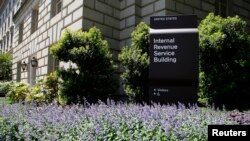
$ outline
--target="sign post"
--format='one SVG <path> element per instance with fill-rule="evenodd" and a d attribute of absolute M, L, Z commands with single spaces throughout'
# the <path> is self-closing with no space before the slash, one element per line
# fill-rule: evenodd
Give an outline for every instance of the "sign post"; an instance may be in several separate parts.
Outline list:
<path fill-rule="evenodd" d="M 197 17 L 194 15 L 185 15 L 181 16 L 161 16 L 151 17 L 150 22 L 150 56 L 149 79 L 150 83 L 149 92 L 149 97 L 150 101 L 164 103 L 175 103 L 179 102 L 186 103 L 194 103 L 197 101 L 198 81 L 198 63 L 199 51 L 198 40 Z"/>

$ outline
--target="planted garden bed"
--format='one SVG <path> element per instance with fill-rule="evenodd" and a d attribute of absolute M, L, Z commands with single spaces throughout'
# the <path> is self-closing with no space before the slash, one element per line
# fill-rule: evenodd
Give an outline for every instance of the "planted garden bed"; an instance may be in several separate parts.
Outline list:
<path fill-rule="evenodd" d="M 150 106 L 146 105 L 145 106 L 132 104 L 106 104 L 101 103 L 94 105 L 74 105 L 62 107 L 55 104 L 38 106 L 30 104 L 24 104 L 2 105 L 0 108 L 0 140 L 64 140 L 144 140 L 195 140 L 207 140 L 207 125 L 212 124 L 236 124 L 236 122 L 228 118 L 228 113 L 224 111 L 220 111 L 212 109 L 206 109 L 195 106 L 188 108 L 182 105 L 176 106 L 166 105 L 168 106 L 154 105 Z"/>

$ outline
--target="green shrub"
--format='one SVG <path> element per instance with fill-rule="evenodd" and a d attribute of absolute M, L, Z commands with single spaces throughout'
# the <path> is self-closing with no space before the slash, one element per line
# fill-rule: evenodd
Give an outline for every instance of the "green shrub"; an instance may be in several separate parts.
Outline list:
<path fill-rule="evenodd" d="M 0 67 L 1 65 L 0 70 L 0 81 L 2 81 L 11 80 L 12 76 L 11 78 L 12 74 L 12 55 L 10 54 L 4 54 L 0 52 Z"/>
<path fill-rule="evenodd" d="M 61 78 L 63 82 L 59 86 L 59 94 L 61 98 L 67 101 L 66 103 L 73 103 L 84 102 L 84 98 L 91 102 L 95 102 L 99 99 L 104 101 L 109 95 L 114 93 L 117 87 L 117 82 L 112 75 L 115 73 L 116 67 L 113 62 L 111 53 L 110 53 L 107 41 L 103 39 L 100 30 L 94 27 L 85 32 L 79 31 L 75 32 L 67 30 L 62 37 L 56 44 L 51 47 L 51 52 L 58 60 L 66 62 L 71 62 L 76 64 L 77 68 L 62 69 L 58 71 L 59 78 Z"/>
<path fill-rule="evenodd" d="M 43 90 L 41 86 L 40 85 L 36 85 L 32 87 L 31 92 L 26 95 L 25 100 L 27 102 L 39 103 L 43 103 L 47 101 L 46 100 L 45 93 L 43 93 Z"/>
<path fill-rule="evenodd" d="M 8 82 L 0 82 L 0 95 L 1 93 L 5 96 L 6 95 L 8 100 L 12 103 L 15 103 L 20 101 L 22 102 L 26 101 L 27 102 L 34 102 L 39 103 L 46 102 L 50 103 L 57 99 L 58 97 L 58 79 L 57 72 L 54 72 L 49 75 L 50 76 L 43 77 L 45 78 L 40 80 L 30 89 L 28 84 L 23 82 L 12 82 L 14 81 Z"/>
<path fill-rule="evenodd" d="M 120 60 L 122 65 L 124 66 L 125 70 L 121 76 L 124 82 L 124 89 L 127 94 L 131 99 L 132 100 L 134 100 L 138 102 L 144 101 L 148 101 L 148 82 L 149 60 L 149 28 L 146 24 L 142 22 L 136 27 L 134 32 L 132 34 L 132 43 L 131 47 L 127 47 L 123 48 L 119 56 L 119 60 Z"/>
<path fill-rule="evenodd" d="M 10 82 L 0 82 L 0 97 L 2 97 L 6 96 L 6 95 L 9 91 L 12 85 L 14 85 L 14 82 L 12 81 L 8 81 Z"/>
<path fill-rule="evenodd" d="M 57 97 L 58 95 L 58 86 L 59 82 L 58 73 L 59 72 L 55 71 L 51 73 L 50 74 L 50 75 L 46 77 L 45 78 L 45 83 L 44 81 L 45 88 L 49 91 L 50 95 L 49 99 L 51 100 Z"/>
<path fill-rule="evenodd" d="M 7 98 L 11 103 L 22 102 L 25 100 L 26 96 L 30 93 L 29 86 L 27 83 L 21 82 L 19 83 L 15 83 L 12 85 L 10 87 L 9 91 L 6 96 L 7 96 Z"/>
<path fill-rule="evenodd" d="M 249 35 L 245 32 L 246 22 L 242 20 L 237 16 L 233 17 L 223 18 L 219 16 L 215 16 L 214 14 L 209 14 L 201 23 L 199 27 L 200 53 L 200 101 L 211 103 L 215 103 L 219 105 L 223 104 L 228 107 L 250 107 L 249 99 L 250 95 L 249 89 L 250 83 L 250 63 L 249 59 L 250 55 L 250 39 Z"/>
<path fill-rule="evenodd" d="M 34 102 L 39 103 L 46 102 L 50 103 L 57 99 L 58 97 L 58 76 L 56 71 L 51 73 L 47 76 L 37 82 L 31 89 L 31 93 L 26 96 L 25 101 L 30 102 Z"/>

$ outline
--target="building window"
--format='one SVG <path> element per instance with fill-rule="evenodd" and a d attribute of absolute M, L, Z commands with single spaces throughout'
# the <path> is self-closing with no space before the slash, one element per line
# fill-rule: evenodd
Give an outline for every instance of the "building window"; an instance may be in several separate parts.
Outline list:
<path fill-rule="evenodd" d="M 20 2 L 19 0 L 17 3 L 17 8 L 19 8 Z"/>
<path fill-rule="evenodd" d="M 62 0 L 56 0 L 56 14 L 58 14 L 62 9 Z"/>
<path fill-rule="evenodd" d="M 9 11 L 11 11 L 11 2 L 10 0 L 9 7 Z"/>
<path fill-rule="evenodd" d="M 215 3 L 215 14 L 217 15 L 221 15 L 219 16 L 225 17 L 229 14 L 229 10 L 228 5 L 229 5 L 228 0 L 216 0 Z"/>
<path fill-rule="evenodd" d="M 53 17 L 59 13 L 60 11 L 61 13 L 62 7 L 62 0 L 52 0 L 51 9 L 52 9 L 51 12 L 51 17 Z"/>
<path fill-rule="evenodd" d="M 25 0 L 21 0 L 21 5 L 27 1 Z"/>
<path fill-rule="evenodd" d="M 1 51 L 5 52 L 6 41 L 6 37 L 4 35 L 3 40 L 3 45 L 2 49 L 4 49 Z"/>
<path fill-rule="evenodd" d="M 24 25 L 22 21 L 19 25 L 19 33 L 18 44 L 20 44 L 23 40 L 23 27 Z"/>
<path fill-rule="evenodd" d="M 14 27 L 11 27 L 10 31 L 11 37 L 10 38 L 11 42 L 10 40 L 11 46 L 10 46 L 12 49 L 13 36 L 14 31 Z"/>
<path fill-rule="evenodd" d="M 9 46 L 9 31 L 6 36 L 6 41 L 7 39 L 6 44 L 6 50 L 5 50 L 7 53 Z"/>
<path fill-rule="evenodd" d="M 35 32 L 38 28 L 38 12 L 39 14 L 38 9 L 33 9 L 32 12 L 32 17 L 31 30 L 31 34 Z"/>
<path fill-rule="evenodd" d="M 8 28 L 10 25 L 10 17 L 8 17 Z"/>

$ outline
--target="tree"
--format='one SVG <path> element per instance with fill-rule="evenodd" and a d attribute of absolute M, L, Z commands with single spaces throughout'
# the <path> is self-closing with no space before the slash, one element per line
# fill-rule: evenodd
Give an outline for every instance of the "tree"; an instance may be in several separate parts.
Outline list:
<path fill-rule="evenodd" d="M 8 54 L 0 53 L 0 81 L 7 81 L 12 79 L 12 55 Z"/>
<path fill-rule="evenodd" d="M 131 47 L 127 47 L 123 48 L 119 56 L 119 60 L 123 66 L 124 66 L 125 70 L 121 75 L 124 82 L 123 86 L 125 91 L 130 98 L 131 100 L 135 100 L 136 102 L 147 101 L 148 101 L 148 82 L 149 60 L 149 27 L 145 23 L 141 22 L 135 29 L 132 34 L 132 43 Z"/>
<path fill-rule="evenodd" d="M 113 76 L 115 72 L 116 68 L 112 59 L 112 54 L 110 53 L 108 44 L 106 40 L 104 40 L 99 29 L 94 27 L 85 32 L 79 31 L 72 31 L 66 30 L 62 37 L 56 44 L 51 47 L 51 52 L 58 60 L 66 62 L 70 61 L 76 64 L 77 68 L 72 67 L 66 70 L 64 69 L 58 71 L 58 75 L 63 81 L 59 86 L 59 95 L 61 99 L 66 100 L 66 103 L 72 103 L 83 102 L 85 98 L 90 102 L 97 102 L 98 99 L 102 100 L 106 100 L 107 97 L 115 92 L 118 86 L 116 81 Z"/>
<path fill-rule="evenodd" d="M 250 88 L 249 90 L 250 82 L 250 58 L 250 37 L 245 31 L 246 26 L 246 22 L 242 20 L 237 16 L 233 17 L 223 18 L 219 16 L 215 16 L 214 14 L 209 14 L 201 23 L 199 27 L 200 53 L 200 101 L 211 103 L 215 103 L 219 105 L 223 104 L 228 107 L 250 107 L 249 99 L 250 97 Z"/>

